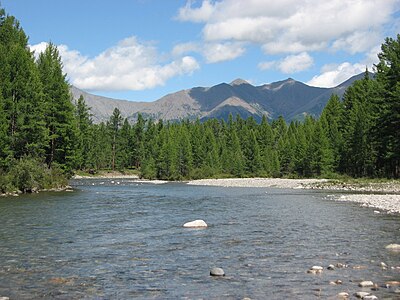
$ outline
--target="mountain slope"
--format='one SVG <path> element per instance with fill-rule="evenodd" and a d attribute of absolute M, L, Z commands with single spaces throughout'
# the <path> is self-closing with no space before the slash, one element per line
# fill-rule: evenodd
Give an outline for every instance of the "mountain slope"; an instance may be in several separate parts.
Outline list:
<path fill-rule="evenodd" d="M 82 94 L 87 104 L 91 108 L 91 112 L 96 123 L 108 120 L 115 107 L 119 109 L 123 116 L 134 122 L 139 112 L 146 118 L 169 120 L 221 118 L 227 119 L 230 114 L 239 114 L 244 118 L 252 116 L 258 121 L 264 115 L 273 120 L 281 115 L 287 120 L 302 119 L 306 115 L 319 115 L 332 94 L 343 96 L 345 91 L 354 81 L 363 78 L 363 73 L 352 77 L 336 87 L 332 88 L 322 88 L 310 86 L 290 78 L 286 80 L 258 86 L 254 86 L 241 79 L 237 79 L 229 84 L 223 83 L 210 87 L 197 87 L 169 94 L 154 102 L 135 102 L 108 98 L 94 95 L 80 90 L 75 87 L 71 87 L 71 92 L 75 101 Z"/>

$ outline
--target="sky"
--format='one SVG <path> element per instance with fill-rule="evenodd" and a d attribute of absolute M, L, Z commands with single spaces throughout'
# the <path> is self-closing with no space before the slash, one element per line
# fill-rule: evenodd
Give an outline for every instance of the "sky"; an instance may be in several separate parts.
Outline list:
<path fill-rule="evenodd" d="M 44 0 L 0 0 L 1 5 L 7 13 L 16 17 L 29 38 L 29 46 L 36 56 L 51 42 L 58 47 L 69 82 L 79 88 L 94 94 L 120 99 L 136 101 L 154 101 L 169 93 L 198 86 L 207 87 L 241 78 L 254 85 L 258 85 L 293 78 L 313 86 L 333 87 L 368 68 L 372 70 L 381 46 L 386 37 L 396 37 L 400 30 L 400 0 L 220 0 L 70 0 L 66 1 Z"/>

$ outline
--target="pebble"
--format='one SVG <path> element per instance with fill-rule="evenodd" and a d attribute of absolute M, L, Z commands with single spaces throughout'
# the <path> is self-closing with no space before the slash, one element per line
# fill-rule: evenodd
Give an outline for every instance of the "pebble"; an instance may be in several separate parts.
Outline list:
<path fill-rule="evenodd" d="M 400 281 L 388 281 L 384 283 L 388 286 L 396 286 L 400 285 Z"/>
<path fill-rule="evenodd" d="M 347 264 L 337 263 L 336 266 L 338 268 L 348 268 L 348 265 Z"/>
<path fill-rule="evenodd" d="M 359 298 L 364 299 L 364 297 L 371 295 L 370 293 L 366 292 L 356 292 L 355 295 L 358 299 Z"/>
<path fill-rule="evenodd" d="M 365 296 L 361 299 L 366 300 L 376 300 L 379 298 L 377 296 L 373 295 L 369 295 Z"/>
<path fill-rule="evenodd" d="M 400 244 L 390 244 L 385 247 L 385 248 L 389 250 L 400 250 Z"/>
<path fill-rule="evenodd" d="M 215 267 L 210 270 L 210 275 L 213 276 L 225 276 L 225 273 L 223 269 L 218 267 Z"/>
<path fill-rule="evenodd" d="M 323 267 L 321 266 L 312 266 L 308 271 L 307 269 L 307 273 L 312 274 L 318 274 L 322 273 L 323 269 Z"/>
<path fill-rule="evenodd" d="M 382 262 L 381 261 L 380 265 L 382 269 L 387 269 L 388 267 L 386 263 Z"/>
<path fill-rule="evenodd" d="M 349 294 L 346 292 L 340 292 L 338 295 L 338 297 L 344 299 L 349 298 Z"/>
<path fill-rule="evenodd" d="M 329 270 L 334 270 L 335 268 L 336 267 L 332 264 L 331 264 L 326 268 Z"/>
<path fill-rule="evenodd" d="M 206 222 L 203 220 L 196 220 L 194 221 L 188 222 L 183 225 L 183 227 L 190 228 L 206 228 L 207 226 Z"/>
<path fill-rule="evenodd" d="M 371 281 L 362 281 L 359 283 L 359 287 L 370 287 L 374 286 L 374 283 Z"/>

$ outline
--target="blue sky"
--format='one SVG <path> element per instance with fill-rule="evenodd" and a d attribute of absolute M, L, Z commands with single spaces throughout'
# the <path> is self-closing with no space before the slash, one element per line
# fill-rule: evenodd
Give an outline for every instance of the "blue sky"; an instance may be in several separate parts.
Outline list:
<path fill-rule="evenodd" d="M 289 77 L 316 86 L 330 87 L 339 84 L 353 75 L 357 74 L 376 63 L 376 55 L 386 36 L 394 37 L 400 31 L 400 0 L 332 0 L 328 1 L 312 0 L 218 0 L 191 1 L 181 0 L 73 0 L 64 1 L 44 0 L 0 0 L 2 7 L 17 18 L 30 38 L 29 44 L 36 54 L 43 50 L 49 40 L 57 45 L 63 58 L 64 68 L 71 84 L 95 94 L 136 101 L 153 101 L 169 93 L 197 86 L 209 86 L 242 78 L 256 85 L 282 80 Z"/>

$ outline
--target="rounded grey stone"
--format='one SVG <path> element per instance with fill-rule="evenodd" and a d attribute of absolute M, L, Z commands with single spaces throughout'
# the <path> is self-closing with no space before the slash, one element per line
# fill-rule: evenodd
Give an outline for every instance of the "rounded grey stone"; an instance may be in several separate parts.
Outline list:
<path fill-rule="evenodd" d="M 210 275 L 213 276 L 225 276 L 224 270 L 221 268 L 215 267 L 210 270 Z"/>

